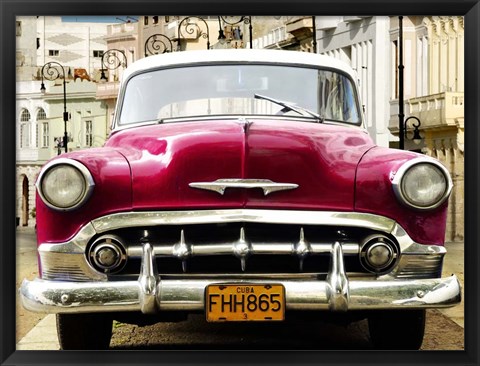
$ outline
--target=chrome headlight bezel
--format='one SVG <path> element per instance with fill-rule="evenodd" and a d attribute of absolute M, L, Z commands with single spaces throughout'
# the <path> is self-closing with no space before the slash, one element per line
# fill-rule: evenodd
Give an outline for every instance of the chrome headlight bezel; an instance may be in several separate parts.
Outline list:
<path fill-rule="evenodd" d="M 88 200 L 92 193 L 95 185 L 92 175 L 85 165 L 75 160 L 66 158 L 60 158 L 47 163 L 42 169 L 36 183 L 37 192 L 45 205 L 54 210 L 63 212 L 75 210 L 80 207 Z M 80 174 L 83 180 L 82 181 L 83 188 L 81 193 L 75 203 L 69 206 L 61 206 L 50 201 L 44 191 L 42 184 L 48 173 L 65 165 L 69 166 L 77 170 Z"/>
<path fill-rule="evenodd" d="M 422 157 L 409 160 L 401 166 L 396 173 L 392 181 L 393 190 L 398 201 L 408 208 L 424 211 L 434 210 L 443 204 L 449 197 L 453 187 L 453 183 L 449 172 L 439 161 L 432 159 Z M 445 179 L 446 185 L 444 192 L 438 200 L 432 204 L 423 206 L 414 204 L 406 195 L 402 187 L 403 179 L 408 171 L 418 165 L 430 165 L 434 167 L 442 174 Z"/>

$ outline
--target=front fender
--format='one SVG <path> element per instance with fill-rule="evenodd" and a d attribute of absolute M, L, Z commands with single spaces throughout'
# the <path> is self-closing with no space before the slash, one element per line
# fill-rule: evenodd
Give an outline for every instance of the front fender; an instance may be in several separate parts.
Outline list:
<path fill-rule="evenodd" d="M 355 211 L 369 213 L 386 216 L 398 222 L 407 232 L 414 241 L 423 244 L 444 245 L 447 215 L 447 201 L 439 207 L 431 211 L 420 211 L 405 207 L 397 200 L 392 187 L 392 180 L 396 172 L 405 162 L 423 155 L 406 151 L 376 147 L 367 152 L 362 158 L 357 167 L 355 190 Z"/>
<path fill-rule="evenodd" d="M 105 148 L 99 148 L 63 154 L 59 157 L 76 160 L 85 165 L 92 175 L 95 185 L 92 195 L 87 202 L 76 210 L 65 212 L 56 211 L 46 206 L 37 193 L 36 198 L 37 222 L 37 243 L 53 243 L 66 241 L 75 235 L 81 227 L 93 219 L 117 211 L 130 210 L 132 206 L 131 174 L 129 164 L 123 155 L 113 149 Z"/>

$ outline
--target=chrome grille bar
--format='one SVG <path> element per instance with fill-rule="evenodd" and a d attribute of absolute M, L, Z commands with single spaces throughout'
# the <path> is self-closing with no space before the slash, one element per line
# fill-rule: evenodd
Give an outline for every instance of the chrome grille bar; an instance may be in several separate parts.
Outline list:
<path fill-rule="evenodd" d="M 300 228 L 299 237 L 297 243 L 286 243 L 252 242 L 247 236 L 245 229 L 241 226 L 239 234 L 239 238 L 235 241 L 225 243 L 207 244 L 198 244 L 188 243 L 185 234 L 185 229 L 180 230 L 180 238 L 178 242 L 172 245 L 158 244 L 153 244 L 153 252 L 155 256 L 168 257 L 176 257 L 183 261 L 192 256 L 230 255 L 234 255 L 244 260 L 249 256 L 255 254 L 282 254 L 286 255 L 290 254 L 297 255 L 301 260 L 310 254 L 331 253 L 332 242 L 318 243 L 310 243 L 306 238 L 303 227 Z M 349 243 L 342 243 L 342 249 L 345 254 L 350 254 L 354 255 L 359 253 L 359 243 L 347 242 Z M 142 256 L 142 245 L 130 245 L 127 250 L 128 257 L 138 257 Z"/>
<path fill-rule="evenodd" d="M 266 255 L 283 255 L 296 254 L 293 243 L 251 243 L 251 255 L 259 254 Z M 224 243 L 220 244 L 208 244 L 190 245 L 190 256 L 203 256 L 226 255 L 234 255 L 233 243 Z M 181 258 L 174 249 L 175 245 L 165 245 L 153 243 L 154 251 L 155 256 L 164 257 L 176 257 Z M 331 243 L 313 243 L 308 254 L 330 254 Z M 357 255 L 359 251 L 359 244 L 351 242 L 342 243 L 343 253 L 349 255 Z M 133 245 L 128 247 L 127 253 L 130 258 L 140 258 L 142 254 L 142 245 Z"/>

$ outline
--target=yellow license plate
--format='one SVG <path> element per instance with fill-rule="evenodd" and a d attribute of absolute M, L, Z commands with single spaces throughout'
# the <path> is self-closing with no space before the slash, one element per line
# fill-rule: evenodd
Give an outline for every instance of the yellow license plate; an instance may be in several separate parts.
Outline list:
<path fill-rule="evenodd" d="M 285 291 L 283 285 L 273 284 L 252 285 L 244 284 L 223 284 L 219 285 L 209 285 L 206 290 L 206 319 L 210 322 L 241 321 L 280 321 L 284 320 L 285 305 Z"/>

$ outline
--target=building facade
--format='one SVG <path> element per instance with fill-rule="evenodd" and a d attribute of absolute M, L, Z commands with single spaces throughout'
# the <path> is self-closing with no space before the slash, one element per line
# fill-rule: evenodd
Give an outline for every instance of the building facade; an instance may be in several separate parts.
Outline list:
<path fill-rule="evenodd" d="M 463 241 L 464 237 L 464 29 L 463 16 L 436 17 L 411 16 L 402 18 L 404 45 L 404 79 L 405 119 L 412 117 L 418 118 L 423 141 L 419 146 L 415 147 L 410 140 L 412 125 L 407 124 L 408 133 L 405 142 L 405 148 L 418 149 L 422 152 L 439 160 L 448 168 L 452 176 L 454 187 L 449 203 L 446 239 L 450 241 Z M 398 76 L 397 72 L 398 58 L 399 18 L 392 16 L 389 30 L 391 43 L 391 104 L 390 131 L 398 136 Z"/>
<path fill-rule="evenodd" d="M 388 147 L 393 137 L 388 129 L 388 123 L 390 115 L 390 109 L 389 100 L 385 96 L 389 95 L 389 79 L 385 77 L 389 74 L 389 64 L 384 61 L 389 59 L 389 48 L 390 44 L 389 33 L 389 18 L 385 16 L 365 17 L 343 16 L 335 16 L 323 17 L 316 17 L 317 39 L 317 45 L 318 53 L 334 57 L 347 63 L 356 71 L 357 75 L 366 124 L 368 131 L 378 145 Z"/>
<path fill-rule="evenodd" d="M 35 182 L 41 168 L 46 161 L 63 152 L 62 141 L 65 130 L 63 115 L 65 104 L 68 114 L 68 121 L 66 127 L 69 151 L 87 147 L 101 146 L 106 138 L 106 109 L 104 103 L 96 100 L 96 80 L 100 77 L 101 57 L 106 48 L 106 23 L 63 23 L 61 17 L 23 16 L 16 19 L 17 34 L 16 73 L 16 140 L 16 208 L 17 226 L 35 226 Z M 42 70 L 46 71 L 45 64 L 52 62 L 51 77 L 42 78 Z M 66 104 L 64 100 L 63 83 L 65 79 Z M 41 92 L 42 81 L 45 87 L 45 92 Z"/>

